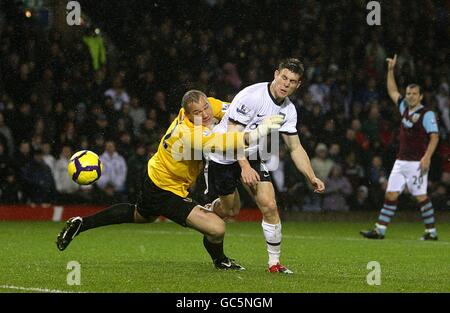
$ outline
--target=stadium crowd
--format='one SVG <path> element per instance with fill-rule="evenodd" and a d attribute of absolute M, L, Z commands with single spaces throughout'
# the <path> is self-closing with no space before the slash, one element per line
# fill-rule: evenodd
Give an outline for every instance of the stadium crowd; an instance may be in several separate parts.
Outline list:
<path fill-rule="evenodd" d="M 367 9 L 357 1 L 258 1 L 257 6 L 251 1 L 198 0 L 167 3 L 133 1 L 103 2 L 93 9 L 87 1 L 80 1 L 84 10 L 102 31 L 96 34 L 87 26 L 75 40 L 67 40 L 63 33 L 53 28 L 47 29 L 32 19 L 27 19 L 17 6 L 0 11 L 0 203 L 28 203 L 48 205 L 52 203 L 109 203 L 135 199 L 136 186 L 150 156 L 155 153 L 162 135 L 179 110 L 181 96 L 188 89 L 195 88 L 222 100 L 231 101 L 236 93 L 247 85 L 270 80 L 280 58 L 290 56 L 301 57 L 307 71 L 302 86 L 291 100 L 297 105 L 299 137 L 310 157 L 317 176 L 326 183 L 325 195 L 314 195 L 282 147 L 279 157 L 280 166 L 272 174 L 282 207 L 287 210 L 337 211 L 378 209 L 382 203 L 388 176 L 397 155 L 400 114 L 386 93 L 386 57 L 398 54 L 397 82 L 402 92 L 408 83 L 416 82 L 423 87 L 424 103 L 438 114 L 441 141 L 433 158 L 429 179 L 429 194 L 436 210 L 449 209 L 448 196 L 450 191 L 449 40 L 450 25 L 448 1 L 382 1 L 382 26 L 368 26 L 366 22 Z M 95 186 L 81 187 L 72 182 L 66 171 L 70 154 L 87 148 L 99 154 L 105 170 Z M 88 46 L 91 39 L 100 39 L 106 48 L 106 57 L 100 57 Z M 202 182 L 198 183 L 196 191 L 201 196 Z"/>

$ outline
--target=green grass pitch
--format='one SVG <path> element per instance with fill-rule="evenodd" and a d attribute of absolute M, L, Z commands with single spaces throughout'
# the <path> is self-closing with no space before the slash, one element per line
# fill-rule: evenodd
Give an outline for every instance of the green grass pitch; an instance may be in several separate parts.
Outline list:
<path fill-rule="evenodd" d="M 247 270 L 242 272 L 216 271 L 202 245 L 202 235 L 192 230 L 183 228 L 173 223 L 160 223 L 141 225 L 116 225 L 91 230 L 78 236 L 64 252 L 57 251 L 54 241 L 63 224 L 50 222 L 0 222 L 0 292 L 32 292 L 53 291 L 88 292 L 294 292 L 450 292 L 450 227 L 448 223 L 438 225 L 440 240 L 436 242 L 425 242 L 418 240 L 423 231 L 421 223 L 392 223 L 385 240 L 373 241 L 361 238 L 357 231 L 368 227 L 372 223 L 328 222 L 284 222 L 283 229 L 282 262 L 296 273 L 289 276 L 266 273 L 267 254 L 260 223 L 228 223 L 225 247 L 226 254 L 238 260 Z M 367 267 L 369 261 L 378 261 L 381 267 L 381 285 L 368 286 L 366 278 L 370 271 Z M 78 261 L 81 267 L 81 285 L 67 285 L 68 261 Z"/>

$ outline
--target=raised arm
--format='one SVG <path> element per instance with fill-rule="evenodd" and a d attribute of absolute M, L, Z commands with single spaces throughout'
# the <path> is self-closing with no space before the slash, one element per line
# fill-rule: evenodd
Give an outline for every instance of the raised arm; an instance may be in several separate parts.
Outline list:
<path fill-rule="evenodd" d="M 388 93 L 390 97 L 395 104 L 397 104 L 398 100 L 401 96 L 401 94 L 399 93 L 394 74 L 394 70 L 396 63 L 397 59 L 397 55 L 395 54 L 393 59 L 391 58 L 387 58 L 388 65 L 387 80 L 387 85 Z"/>

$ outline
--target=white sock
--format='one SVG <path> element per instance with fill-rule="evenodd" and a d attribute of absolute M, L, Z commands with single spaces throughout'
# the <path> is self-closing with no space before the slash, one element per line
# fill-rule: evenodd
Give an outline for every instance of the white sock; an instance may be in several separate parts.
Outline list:
<path fill-rule="evenodd" d="M 379 234 L 384 235 L 385 235 L 387 228 L 387 226 L 385 225 L 383 225 L 376 223 L 375 226 Z"/>
<path fill-rule="evenodd" d="M 282 237 L 281 228 L 281 223 L 275 224 L 269 224 L 263 220 L 262 225 L 264 235 L 267 245 L 267 249 L 269 257 L 269 262 L 268 260 L 269 267 L 278 263 L 280 258 L 281 250 L 281 241 Z"/>

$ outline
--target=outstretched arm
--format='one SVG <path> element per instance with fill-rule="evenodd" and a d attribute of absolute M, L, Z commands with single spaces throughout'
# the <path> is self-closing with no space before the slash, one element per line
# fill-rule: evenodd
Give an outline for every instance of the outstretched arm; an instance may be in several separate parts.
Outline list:
<path fill-rule="evenodd" d="M 180 142 L 186 146 L 199 151 L 221 151 L 243 149 L 249 145 L 257 143 L 259 139 L 268 135 L 271 131 L 279 129 L 283 121 L 284 117 L 280 115 L 273 115 L 268 117 L 255 129 L 247 133 L 238 132 L 214 133 L 202 126 L 194 126 L 194 130 L 187 136 L 182 136 Z M 180 149 L 179 145 L 176 149 Z"/>
<path fill-rule="evenodd" d="M 324 183 L 318 178 L 316 176 L 312 168 L 310 160 L 306 152 L 302 146 L 299 139 L 298 135 L 291 135 L 282 134 L 283 139 L 289 148 L 291 157 L 295 165 L 300 172 L 307 178 L 314 188 L 314 192 L 319 193 L 324 193 L 325 189 Z"/>
<path fill-rule="evenodd" d="M 398 88 L 396 84 L 394 73 L 394 69 L 396 64 L 397 59 L 397 55 L 395 54 L 393 59 L 391 58 L 387 58 L 388 66 L 387 81 L 387 85 L 388 93 L 393 102 L 397 104 L 398 100 L 401 96 L 401 95 L 398 90 Z"/>

